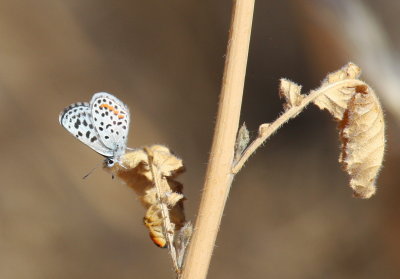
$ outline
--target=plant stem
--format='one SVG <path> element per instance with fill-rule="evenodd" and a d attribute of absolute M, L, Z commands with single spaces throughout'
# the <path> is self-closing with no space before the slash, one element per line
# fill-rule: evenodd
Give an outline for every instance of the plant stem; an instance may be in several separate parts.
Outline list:
<path fill-rule="evenodd" d="M 203 194 L 194 231 L 181 277 L 183 279 L 202 279 L 206 278 L 211 258 L 227 197 L 229 192 L 233 177 L 231 170 L 233 160 L 236 135 L 238 129 L 248 53 L 255 0 L 235 0 L 233 4 L 232 18 L 223 79 L 216 125 L 213 142 L 206 175 Z"/>
<path fill-rule="evenodd" d="M 239 172 L 245 163 L 254 152 L 274 133 L 284 124 L 294 117 L 298 115 L 304 108 L 316 98 L 320 95 L 325 93 L 330 90 L 337 90 L 338 88 L 349 87 L 354 87 L 358 85 L 365 85 L 365 83 L 359 80 L 353 79 L 347 79 L 324 87 L 319 88 L 321 89 L 311 91 L 302 101 L 300 105 L 293 107 L 289 109 L 279 117 L 271 124 L 262 124 L 259 129 L 259 133 L 257 138 L 248 146 L 232 168 L 232 173 L 235 174 Z"/>
<path fill-rule="evenodd" d="M 176 250 L 174 244 L 174 235 L 175 227 L 173 223 L 171 222 L 169 212 L 167 205 L 163 200 L 166 197 L 163 197 L 163 193 L 165 193 L 165 187 L 162 186 L 165 182 L 165 176 L 164 178 L 159 170 L 159 166 L 154 165 L 153 154 L 150 148 L 145 148 L 145 150 L 148 155 L 149 161 L 149 165 L 154 181 L 155 186 L 157 191 L 157 196 L 161 212 L 163 225 L 164 235 L 166 238 L 168 244 L 167 247 L 172 260 L 175 272 L 178 274 L 180 273 L 180 269 L 177 261 L 177 257 Z"/>

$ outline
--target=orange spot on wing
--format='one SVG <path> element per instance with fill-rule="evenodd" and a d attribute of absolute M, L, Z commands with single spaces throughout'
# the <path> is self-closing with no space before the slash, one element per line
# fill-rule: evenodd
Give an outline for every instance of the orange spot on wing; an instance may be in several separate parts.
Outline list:
<path fill-rule="evenodd" d="M 117 114 L 119 119 L 123 119 L 124 117 L 124 115 L 119 114 L 119 111 L 112 106 L 108 104 L 102 104 L 101 103 L 100 108 L 104 107 L 111 111 L 112 111 L 116 116 Z"/>

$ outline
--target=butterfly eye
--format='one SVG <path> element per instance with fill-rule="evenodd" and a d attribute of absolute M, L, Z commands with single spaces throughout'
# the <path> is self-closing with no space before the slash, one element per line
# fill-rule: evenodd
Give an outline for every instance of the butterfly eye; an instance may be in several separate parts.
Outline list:
<path fill-rule="evenodd" d="M 106 162 L 108 167 L 112 167 L 115 163 L 113 159 L 106 159 Z"/>

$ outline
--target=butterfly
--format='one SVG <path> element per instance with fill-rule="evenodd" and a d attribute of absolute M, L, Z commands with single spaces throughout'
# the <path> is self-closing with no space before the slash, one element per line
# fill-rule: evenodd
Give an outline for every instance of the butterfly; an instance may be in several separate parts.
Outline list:
<path fill-rule="evenodd" d="M 117 162 L 119 162 L 120 157 L 124 154 L 127 147 L 127 141 L 130 119 L 130 115 L 128 107 L 121 101 L 111 94 L 104 92 L 94 93 L 90 103 L 82 102 L 74 103 L 67 107 L 60 113 L 59 122 L 64 128 L 79 140 L 100 154 L 106 157 L 105 163 L 108 167 L 112 167 Z"/>

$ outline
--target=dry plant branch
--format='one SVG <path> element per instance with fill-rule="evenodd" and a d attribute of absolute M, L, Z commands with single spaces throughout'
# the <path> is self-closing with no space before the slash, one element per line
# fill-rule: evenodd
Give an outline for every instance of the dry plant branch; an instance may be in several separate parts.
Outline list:
<path fill-rule="evenodd" d="M 167 247 L 170 254 L 175 272 L 178 274 L 180 273 L 180 268 L 178 262 L 176 250 L 174 244 L 174 240 L 175 224 L 171 223 L 170 216 L 166 200 L 169 197 L 165 196 L 169 193 L 164 190 L 170 188 L 163 185 L 167 184 L 166 179 L 159 170 L 159 166 L 156 165 L 153 159 L 154 158 L 152 150 L 148 148 L 144 149 L 148 156 L 149 166 L 154 179 L 154 183 L 157 193 L 156 197 L 161 212 L 163 228 L 163 233 L 167 241 Z"/>
<path fill-rule="evenodd" d="M 212 253 L 215 243 L 227 197 L 229 192 L 233 177 L 231 170 L 234 154 L 235 138 L 238 129 L 248 53 L 254 6 L 254 0 L 235 0 L 233 4 L 232 18 L 223 79 L 216 125 L 212 147 L 204 185 L 204 190 L 192 238 L 184 265 L 181 278 L 186 279 L 202 279 L 206 278 Z"/>
<path fill-rule="evenodd" d="M 191 236 L 191 223 L 185 223 L 185 218 L 183 208 L 183 203 L 184 197 L 182 193 L 183 188 L 182 184 L 175 180 L 184 170 L 184 166 L 182 160 L 174 155 L 167 147 L 160 145 L 153 145 L 142 148 L 138 148 L 122 156 L 120 162 L 111 167 L 104 168 L 123 181 L 130 187 L 134 189 L 143 205 L 146 209 L 146 213 L 143 219 L 144 225 L 148 228 L 150 237 L 157 246 L 163 248 L 168 248 L 173 264 L 174 269 L 177 275 L 180 273 L 183 257 L 186 251 L 187 244 Z"/>
<path fill-rule="evenodd" d="M 232 173 L 235 174 L 240 171 L 244 164 L 255 151 L 275 132 L 285 123 L 300 113 L 308 104 L 313 103 L 321 109 L 327 110 L 338 122 L 339 137 L 342 143 L 339 160 L 344 170 L 350 175 L 350 186 L 353 190 L 354 196 L 362 198 L 369 198 L 376 192 L 375 182 L 382 165 L 385 145 L 384 123 L 383 114 L 379 101 L 374 92 L 366 83 L 358 79 L 361 73 L 361 69 L 353 63 L 349 63 L 341 69 L 328 75 L 319 88 L 306 95 L 300 94 L 301 86 L 285 79 L 281 79 L 280 93 L 286 100 L 284 106 L 285 112 L 271 124 L 267 123 L 260 125 L 258 136 L 244 151 L 240 153 L 232 169 Z M 240 140 L 240 130 L 238 137 Z"/>
<path fill-rule="evenodd" d="M 331 90 L 336 90 L 340 88 L 346 87 L 353 88 L 359 85 L 365 85 L 365 83 L 359 80 L 351 79 L 347 79 L 339 82 L 317 90 L 311 91 L 301 102 L 298 106 L 294 106 L 286 111 L 279 117 L 275 121 L 270 124 L 266 123 L 260 125 L 257 138 L 247 147 L 234 165 L 232 169 L 232 173 L 235 174 L 239 172 L 249 158 L 267 139 L 287 122 L 291 119 L 297 116 L 307 105 L 311 103 L 319 96 Z"/>

